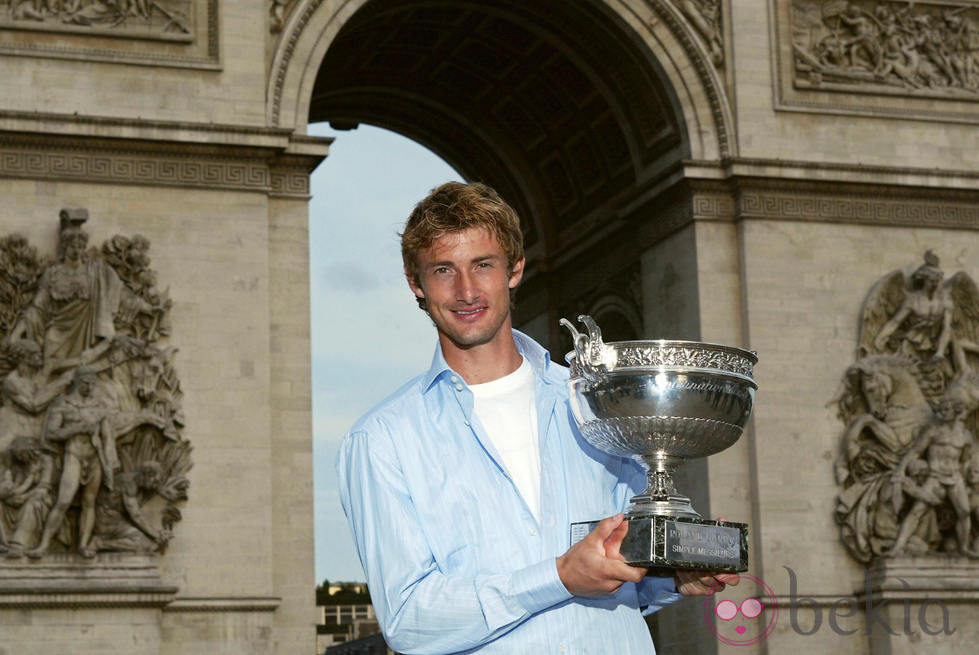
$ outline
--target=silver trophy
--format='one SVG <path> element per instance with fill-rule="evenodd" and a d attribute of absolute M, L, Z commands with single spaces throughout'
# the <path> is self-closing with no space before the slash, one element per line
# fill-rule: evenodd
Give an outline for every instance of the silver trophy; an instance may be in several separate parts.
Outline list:
<path fill-rule="evenodd" d="M 722 345 L 686 341 L 649 340 L 603 343 L 600 329 L 589 315 L 578 316 L 587 331 L 580 333 L 568 319 L 559 322 L 571 331 L 575 351 L 566 355 L 572 371 L 569 382 L 571 409 L 584 438 L 593 446 L 609 454 L 633 458 L 645 467 L 649 486 L 633 499 L 625 515 L 630 527 L 620 552 L 630 564 L 658 569 L 698 569 L 733 572 L 748 570 L 747 524 L 703 519 L 687 497 L 677 492 L 673 479 L 674 470 L 687 459 L 709 456 L 736 443 L 751 412 L 756 385 L 752 377 L 757 358 L 754 352 Z M 585 536 L 599 521 L 571 524 L 572 544 Z"/>

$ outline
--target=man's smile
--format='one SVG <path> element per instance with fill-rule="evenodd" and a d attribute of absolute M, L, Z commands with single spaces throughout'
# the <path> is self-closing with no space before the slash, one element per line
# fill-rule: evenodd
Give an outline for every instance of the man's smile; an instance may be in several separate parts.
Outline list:
<path fill-rule="evenodd" d="M 456 317 L 459 320 L 466 322 L 473 322 L 482 316 L 488 308 L 484 306 L 468 309 L 456 309 L 451 311 Z"/>

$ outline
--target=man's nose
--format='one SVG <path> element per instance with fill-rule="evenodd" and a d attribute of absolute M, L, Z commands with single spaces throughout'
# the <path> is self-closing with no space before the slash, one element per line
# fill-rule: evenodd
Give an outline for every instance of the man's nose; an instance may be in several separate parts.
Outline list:
<path fill-rule="evenodd" d="M 457 276 L 456 283 L 456 289 L 457 299 L 470 304 L 474 302 L 478 298 L 479 294 L 477 286 L 473 277 L 470 273 L 463 271 Z"/>

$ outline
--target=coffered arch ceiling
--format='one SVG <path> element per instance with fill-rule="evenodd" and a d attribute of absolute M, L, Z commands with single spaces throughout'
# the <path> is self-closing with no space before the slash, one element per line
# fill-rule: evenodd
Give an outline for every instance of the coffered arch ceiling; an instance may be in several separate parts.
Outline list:
<path fill-rule="evenodd" d="M 343 26 L 327 50 L 317 75 L 310 104 L 309 122 L 328 121 L 341 130 L 364 122 L 390 129 L 426 145 L 471 180 L 481 180 L 498 189 L 524 216 L 529 259 L 541 261 L 567 243 L 567 235 L 580 233 L 630 203 L 689 152 L 678 105 L 658 65 L 629 28 L 600 2 L 557 0 L 369 0 Z"/>

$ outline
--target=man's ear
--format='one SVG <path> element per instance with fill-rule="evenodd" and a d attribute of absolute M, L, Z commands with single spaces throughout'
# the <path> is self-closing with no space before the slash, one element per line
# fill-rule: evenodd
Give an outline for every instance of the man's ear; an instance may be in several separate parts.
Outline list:
<path fill-rule="evenodd" d="M 425 298 L 424 290 L 420 285 L 418 279 L 417 274 L 411 274 L 406 268 L 404 272 L 406 280 L 410 288 L 417 298 L 421 299 Z"/>
<path fill-rule="evenodd" d="M 511 289 L 515 288 L 521 280 L 525 264 L 525 258 L 521 258 L 513 264 L 508 281 L 508 287 Z"/>

